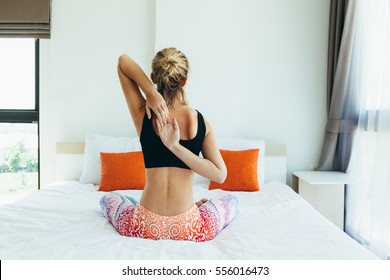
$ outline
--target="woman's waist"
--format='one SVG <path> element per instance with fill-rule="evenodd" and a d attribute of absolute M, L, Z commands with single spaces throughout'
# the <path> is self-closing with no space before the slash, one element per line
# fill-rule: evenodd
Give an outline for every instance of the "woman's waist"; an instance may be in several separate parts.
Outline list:
<path fill-rule="evenodd" d="M 159 219 L 163 219 L 168 218 L 166 219 L 176 220 L 180 218 L 182 218 L 186 216 L 191 215 L 199 216 L 199 209 L 196 204 L 193 204 L 189 207 L 183 211 L 169 213 L 171 212 L 160 212 L 154 211 L 145 206 L 141 203 L 139 203 L 136 207 L 135 211 L 136 211 L 138 216 L 145 216 L 142 213 L 150 217 L 151 215 Z"/>
<path fill-rule="evenodd" d="M 193 171 L 179 168 L 169 168 L 166 167 L 162 168 L 158 168 L 146 169 L 146 181 L 145 188 L 150 189 L 156 192 L 164 193 L 171 192 L 179 192 L 185 189 L 192 190 L 193 176 Z"/>
<path fill-rule="evenodd" d="M 143 206 L 156 213 L 163 215 L 174 215 L 182 212 L 188 209 L 194 204 L 192 190 L 193 172 L 189 170 L 177 168 L 154 168 L 146 170 L 146 184 L 140 201 Z"/>
<path fill-rule="evenodd" d="M 190 208 L 194 203 L 192 188 L 191 184 L 172 185 L 156 184 L 147 184 L 145 187 L 141 197 L 140 203 L 146 208 L 158 214 L 170 216 L 181 213 Z"/>

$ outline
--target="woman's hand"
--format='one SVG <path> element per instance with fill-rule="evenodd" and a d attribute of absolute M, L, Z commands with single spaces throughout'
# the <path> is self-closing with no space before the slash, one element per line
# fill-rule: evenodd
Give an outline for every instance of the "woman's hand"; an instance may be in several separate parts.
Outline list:
<path fill-rule="evenodd" d="M 149 119 L 151 118 L 151 110 L 155 113 L 159 126 L 163 126 L 167 125 L 168 115 L 169 117 L 169 111 L 167 107 L 166 103 L 162 96 L 156 90 L 154 93 L 150 94 L 147 95 L 146 101 L 145 105 L 146 113 Z"/>
<path fill-rule="evenodd" d="M 170 150 L 172 150 L 175 146 L 179 144 L 180 136 L 180 130 L 177 122 L 175 118 L 174 118 L 172 122 L 169 118 L 167 124 L 162 126 L 158 121 L 157 124 L 159 135 L 164 145 Z"/>

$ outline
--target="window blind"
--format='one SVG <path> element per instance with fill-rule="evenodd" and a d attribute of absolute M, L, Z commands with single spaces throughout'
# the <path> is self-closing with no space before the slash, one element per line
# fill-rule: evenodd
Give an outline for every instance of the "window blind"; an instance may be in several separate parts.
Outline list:
<path fill-rule="evenodd" d="M 50 24 L 51 0 L 0 0 L 0 37 L 23 38 L 29 37 L 30 38 L 50 38 Z"/>

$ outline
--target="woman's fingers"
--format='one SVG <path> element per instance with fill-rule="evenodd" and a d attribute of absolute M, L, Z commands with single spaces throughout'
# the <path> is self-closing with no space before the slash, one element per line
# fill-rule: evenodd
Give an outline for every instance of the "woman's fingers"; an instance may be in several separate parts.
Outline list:
<path fill-rule="evenodd" d="M 161 127 L 161 128 L 168 123 L 169 113 L 169 111 L 165 101 L 161 96 L 162 95 L 158 95 L 146 100 L 146 113 L 149 119 L 152 117 L 152 110 L 155 115 L 156 115 L 157 121 Z"/>
<path fill-rule="evenodd" d="M 165 125 L 167 122 L 167 118 L 168 120 L 169 115 L 168 111 L 165 110 L 161 107 L 159 107 L 155 110 L 157 111 L 157 115 L 156 113 L 158 119 L 161 123 Z"/>
<path fill-rule="evenodd" d="M 160 136 L 161 134 L 162 127 L 159 121 L 157 121 L 157 127 L 159 134 Z"/>
<path fill-rule="evenodd" d="M 166 121 L 168 115 L 166 113 L 163 109 L 160 109 L 161 122 L 165 125 L 166 125 L 167 121 L 167 119 Z"/>
<path fill-rule="evenodd" d="M 179 127 L 177 122 L 176 118 L 173 118 L 173 123 L 172 123 L 174 130 L 178 130 Z"/>
<path fill-rule="evenodd" d="M 146 109 L 146 113 L 149 120 L 151 117 L 151 111 L 149 107 L 147 106 L 144 108 Z"/>

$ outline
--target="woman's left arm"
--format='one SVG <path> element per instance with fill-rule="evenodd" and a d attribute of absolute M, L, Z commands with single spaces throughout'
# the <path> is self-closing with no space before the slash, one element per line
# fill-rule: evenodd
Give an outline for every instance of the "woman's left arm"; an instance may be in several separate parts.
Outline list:
<path fill-rule="evenodd" d="M 120 55 L 118 63 L 118 73 L 121 84 L 129 109 L 138 132 L 139 134 L 141 126 L 143 114 L 140 113 L 140 108 L 145 105 L 146 112 L 149 118 L 151 117 L 151 108 L 157 117 L 157 120 L 162 124 L 166 124 L 166 120 L 169 112 L 164 99 L 161 95 L 155 88 L 144 72 L 136 62 L 127 55 Z M 141 94 L 139 87 L 145 93 L 146 99 Z"/>

